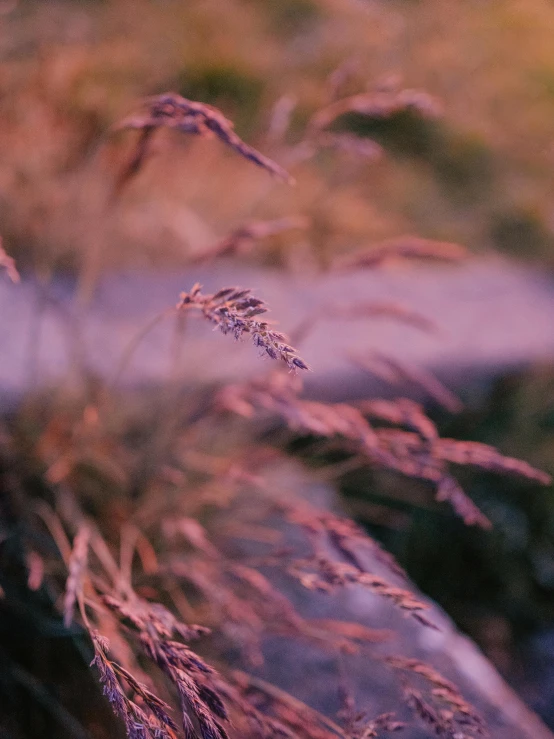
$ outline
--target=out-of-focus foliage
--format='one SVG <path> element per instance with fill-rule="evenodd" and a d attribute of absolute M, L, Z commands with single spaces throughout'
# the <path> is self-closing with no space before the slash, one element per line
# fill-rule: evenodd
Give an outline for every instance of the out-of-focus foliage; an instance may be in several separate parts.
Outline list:
<path fill-rule="evenodd" d="M 300 214 L 313 218 L 309 232 L 275 238 L 263 255 L 287 260 L 293 253 L 317 259 L 405 232 L 464 243 L 478 250 L 494 246 L 521 255 L 546 256 L 552 244 L 554 157 L 551 122 L 554 110 L 554 7 L 545 0 L 509 0 L 499 3 L 434 0 L 385 2 L 346 0 L 209 0 L 194 2 L 127 0 L 104 2 L 28 2 L 3 3 L 0 49 L 0 192 L 0 219 L 8 251 L 44 267 L 78 265 L 87 260 L 103 265 L 181 263 L 186 255 L 210 246 L 232 226 L 251 218 L 270 218 Z M 172 88 L 183 95 L 217 105 L 236 122 L 238 133 L 286 166 L 288 146 L 297 142 L 307 119 L 330 98 L 329 76 L 339 68 L 345 94 L 394 84 L 426 90 L 443 101 L 444 118 L 425 122 L 403 113 L 386 120 L 344 120 L 344 125 L 375 138 L 385 146 L 386 162 L 326 151 L 293 168 L 300 186 L 290 191 L 227 154 L 213 141 L 188 141 L 177 149 L 161 136 L 156 155 L 130 191 L 106 212 L 104 206 L 114 174 L 124 159 L 130 137 L 120 135 L 98 148 L 110 125 L 130 109 L 140 96 Z M 285 145 L 271 136 L 271 109 L 284 95 L 292 107 Z"/>

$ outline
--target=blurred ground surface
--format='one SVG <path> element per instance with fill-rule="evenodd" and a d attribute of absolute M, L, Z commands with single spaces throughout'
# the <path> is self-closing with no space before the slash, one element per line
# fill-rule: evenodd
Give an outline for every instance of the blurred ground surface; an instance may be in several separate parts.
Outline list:
<path fill-rule="evenodd" d="M 0 342 L 4 350 L 0 374 L 0 391 L 5 398 L 22 396 L 26 390 L 58 384 L 84 368 L 109 382 L 132 341 L 162 312 L 176 303 L 181 291 L 190 289 L 197 280 L 202 283 L 207 294 L 227 285 L 252 286 L 255 294 L 267 301 L 279 326 L 291 334 L 307 319 L 317 319 L 299 348 L 314 372 L 305 375 L 308 391 L 329 398 L 343 398 L 372 393 L 397 393 L 400 389 L 355 366 L 354 359 L 385 355 L 411 367 L 436 371 L 474 407 L 483 402 L 492 380 L 507 370 L 554 358 L 554 336 L 550 317 L 554 310 L 554 280 L 538 271 L 499 260 L 479 260 L 455 267 L 400 267 L 381 271 L 294 278 L 274 270 L 259 270 L 221 265 L 215 268 L 153 274 L 132 272 L 106 277 L 99 282 L 90 304 L 79 303 L 74 280 L 56 279 L 48 287 L 29 280 L 18 286 L 0 282 Z M 232 337 L 214 334 L 209 323 L 191 313 L 183 338 L 179 368 L 170 369 L 177 328 L 174 317 L 163 320 L 142 337 L 121 375 L 120 383 L 134 388 L 173 380 L 201 385 L 248 376 L 268 370 L 268 363 L 246 339 L 236 343 Z M 402 305 L 431 323 L 424 330 L 389 317 L 340 319 L 339 312 L 352 306 L 355 314 L 364 312 L 360 305 Z"/>

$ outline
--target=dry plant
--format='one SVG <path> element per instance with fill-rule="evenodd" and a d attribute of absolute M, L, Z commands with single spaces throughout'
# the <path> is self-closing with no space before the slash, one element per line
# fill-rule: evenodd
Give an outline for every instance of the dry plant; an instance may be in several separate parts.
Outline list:
<path fill-rule="evenodd" d="M 355 365 L 383 379 L 392 385 L 402 385 L 407 383 L 411 386 L 419 387 L 428 397 L 433 399 L 436 403 L 451 413 L 459 413 L 463 408 L 460 399 L 439 380 L 432 372 L 420 367 L 378 351 L 373 351 L 367 355 L 352 354 L 350 358 Z"/>
<path fill-rule="evenodd" d="M 295 349 L 288 344 L 286 335 L 272 329 L 266 321 L 260 321 L 257 317 L 266 313 L 268 309 L 262 300 L 251 295 L 250 289 L 232 288 L 223 288 L 213 295 L 202 295 L 200 285 L 196 284 L 190 292 L 181 294 L 178 310 L 195 308 L 201 311 L 203 315 L 225 334 L 230 333 L 238 340 L 244 334 L 250 334 L 255 347 L 262 349 L 271 359 L 280 359 L 292 370 L 300 369 L 307 370 L 308 366 L 297 354 Z"/>
<path fill-rule="evenodd" d="M 14 283 L 18 283 L 20 280 L 20 276 L 18 271 L 16 267 L 15 260 L 6 253 L 4 249 L 0 239 L 0 266 L 6 273 L 9 279 Z"/>
<path fill-rule="evenodd" d="M 398 238 L 393 239 L 339 259 L 335 263 L 335 268 L 339 270 L 362 268 L 374 268 L 384 263 L 398 259 L 427 259 L 450 262 L 458 262 L 467 256 L 466 250 L 456 244 L 435 241 L 407 236 Z"/>
<path fill-rule="evenodd" d="M 282 180 L 290 184 L 294 182 L 290 175 L 280 166 L 240 139 L 234 130 L 233 123 L 218 110 L 212 106 L 186 99 L 175 93 L 168 93 L 145 100 L 144 111 L 130 116 L 117 125 L 113 130 L 138 129 L 140 134 L 132 157 L 118 179 L 116 190 L 120 190 L 141 167 L 147 155 L 153 134 L 158 128 L 167 127 L 181 132 L 203 136 L 215 136 L 241 156 L 261 167 Z"/>
<path fill-rule="evenodd" d="M 440 736 L 469 739 L 487 734 L 481 720 L 455 687 L 431 667 L 409 658 L 373 653 L 372 645 L 394 639 L 394 634 L 331 619 L 311 620 L 301 616 L 263 568 L 277 568 L 305 588 L 327 593 L 360 587 L 388 601 L 424 628 L 435 628 L 426 603 L 416 596 L 392 559 L 354 522 L 313 507 L 287 490 L 268 495 L 263 474 L 270 451 L 234 415 L 250 418 L 271 415 L 298 433 L 333 440 L 361 463 L 429 482 L 438 501 L 448 501 L 467 524 L 491 525 L 453 476 L 452 465 L 466 465 L 548 484 L 545 474 L 486 445 L 442 438 L 422 407 L 408 399 L 333 404 L 302 399 L 299 372 L 309 368 L 284 335 L 259 318 L 268 311 L 264 301 L 245 289 L 228 287 L 206 296 L 199 285 L 182 294 L 174 313 L 197 312 L 225 334 L 248 336 L 262 353 L 285 364 L 288 369 L 219 389 L 210 404 L 189 403 L 165 440 L 152 452 L 152 430 L 120 411 L 126 402 L 93 387 L 87 400 L 49 414 L 40 410 L 30 428 L 16 422 L 0 437 L 4 498 L 1 504 L 3 528 L 20 539 L 19 552 L 30 590 L 46 589 L 68 628 L 74 620 L 87 636 L 92 662 L 105 694 L 130 739 L 217 739 L 236 738 L 367 739 L 403 730 L 405 721 L 390 713 L 371 717 L 357 710 L 345 687 L 336 685 L 344 706 L 335 721 L 246 671 L 262 664 L 264 639 L 270 632 L 313 642 L 335 654 L 363 654 L 399 675 L 404 704 Z M 291 179 L 281 167 L 239 139 L 228 120 L 216 109 L 169 93 L 147 100 L 144 111 L 114 127 L 140 129 L 133 155 L 116 182 L 118 192 L 142 168 L 155 130 L 163 126 L 194 135 L 214 135 L 241 155 L 285 181 Z M 385 116 L 403 106 L 434 114 L 433 102 L 423 93 L 408 92 L 361 95 L 332 103 L 312 119 L 308 132 L 322 131 L 348 110 Z M 458 259 L 462 252 L 453 246 L 403 239 L 374 250 L 372 256 L 356 257 L 349 266 L 377 266 L 392 256 Z M 251 225 L 212 251 L 212 258 L 234 252 L 237 242 L 262 237 L 299 224 L 285 219 L 271 225 Z M 369 304 L 364 308 L 329 308 L 337 314 L 391 315 L 429 329 L 424 319 L 399 306 Z M 283 530 L 288 525 L 304 534 L 298 550 L 283 545 Z M 389 570 L 392 580 L 367 568 L 364 551 Z M 252 542 L 249 556 L 235 553 L 237 539 Z M 13 279 L 13 263 L 2 257 Z M 228 653 L 233 649 L 241 655 L 233 662 Z"/>
<path fill-rule="evenodd" d="M 310 131 L 322 131 L 328 128 L 342 116 L 351 113 L 355 113 L 376 118 L 387 118 L 401 111 L 416 111 L 425 116 L 435 117 L 441 113 L 441 107 L 438 101 L 426 92 L 420 90 L 406 89 L 380 89 L 373 91 L 342 98 L 331 103 L 317 112 L 310 120 L 309 127 Z"/>
<path fill-rule="evenodd" d="M 241 255 L 246 253 L 252 249 L 258 241 L 294 229 L 306 229 L 309 224 L 309 219 L 298 216 L 291 216 L 269 221 L 251 221 L 234 230 L 229 236 L 223 239 L 210 249 L 200 254 L 190 261 L 194 263 L 200 263 L 209 262 L 217 258 Z"/>
<path fill-rule="evenodd" d="M 492 447 L 475 442 L 467 442 L 440 438 L 436 429 L 421 407 L 410 400 L 360 402 L 358 407 L 346 403 L 333 404 L 304 400 L 299 397 L 299 381 L 280 374 L 274 374 L 270 377 L 240 385 L 229 385 L 219 395 L 217 406 L 250 418 L 257 414 L 270 412 L 279 415 L 293 428 L 302 432 L 327 437 L 343 437 L 358 456 L 372 465 L 397 472 L 406 476 L 427 481 L 435 487 L 437 501 L 448 501 L 467 524 L 489 528 L 491 524 L 465 493 L 451 473 L 448 464 L 466 465 L 497 472 L 517 475 L 546 485 L 551 482 L 550 476 L 519 460 L 504 456 Z M 393 428 L 372 426 L 367 417 L 391 423 Z M 406 427 L 415 431 L 405 431 L 400 428 Z"/>

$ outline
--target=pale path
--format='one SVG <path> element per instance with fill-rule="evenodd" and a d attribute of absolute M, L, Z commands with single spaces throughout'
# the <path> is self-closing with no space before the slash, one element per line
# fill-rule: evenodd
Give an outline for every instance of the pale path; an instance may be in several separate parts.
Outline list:
<path fill-rule="evenodd" d="M 377 351 L 438 372 L 454 390 L 461 390 L 465 400 L 477 404 L 489 381 L 505 371 L 537 361 L 554 361 L 554 277 L 495 258 L 470 262 L 460 266 L 401 265 L 381 270 L 302 278 L 279 273 L 224 265 L 179 273 L 123 274 L 104 278 L 87 308 L 78 305 L 71 282 L 63 279 L 41 292 L 28 280 L 17 287 L 0 278 L 0 401 L 11 404 L 29 387 L 42 387 L 70 379 L 80 361 L 103 378 L 112 377 L 129 341 L 159 313 L 177 302 L 180 293 L 200 281 L 208 292 L 230 285 L 250 287 L 271 306 L 270 317 L 289 333 L 308 316 L 321 312 L 327 304 L 346 306 L 364 301 L 397 302 L 437 322 L 441 333 L 426 333 L 388 318 L 357 320 L 321 320 L 300 346 L 300 354 L 314 369 L 307 379 L 310 394 L 338 397 L 387 392 L 384 383 L 353 366 L 347 355 Z M 211 326 L 200 318 L 189 321 L 181 364 L 172 376 L 184 382 L 203 383 L 239 377 L 267 370 L 271 360 L 258 358 L 258 352 L 246 339 L 238 343 L 213 332 Z M 174 344 L 175 321 L 167 318 L 146 335 L 124 372 L 120 382 L 129 388 L 164 383 L 171 374 L 171 348 Z M 45 291 L 54 298 L 45 300 Z"/>

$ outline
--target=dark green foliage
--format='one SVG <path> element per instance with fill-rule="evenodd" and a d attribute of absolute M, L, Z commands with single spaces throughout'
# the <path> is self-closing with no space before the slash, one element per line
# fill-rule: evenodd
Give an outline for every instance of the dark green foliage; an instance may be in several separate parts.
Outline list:
<path fill-rule="evenodd" d="M 259 111 L 264 89 L 264 84 L 263 80 L 251 73 L 223 63 L 196 69 L 188 69 L 184 71 L 177 81 L 178 92 L 185 97 L 219 107 L 229 116 L 233 118 L 239 131 L 248 132 L 252 130 L 255 119 Z"/>
<path fill-rule="evenodd" d="M 279 37 L 285 38 L 309 32 L 323 16 L 323 8 L 313 0 L 253 0 L 260 8 L 266 17 L 269 26 L 272 33 Z"/>
<path fill-rule="evenodd" d="M 524 254 L 535 255 L 547 254 L 554 245 L 554 238 L 546 228 L 538 213 L 528 210 L 515 208 L 499 213 L 491 219 L 491 239 L 497 248 L 508 253 L 516 255 Z"/>
<path fill-rule="evenodd" d="M 449 195 L 456 200 L 470 202 L 474 201 L 490 190 L 494 179 L 493 157 L 486 145 L 479 138 L 453 130 L 441 120 L 423 118 L 409 110 L 399 112 L 387 118 L 374 118 L 353 114 L 342 117 L 341 127 L 360 136 L 366 136 L 376 140 L 397 156 L 414 158 L 427 165 L 431 168 L 435 176 L 446 189 Z"/>

